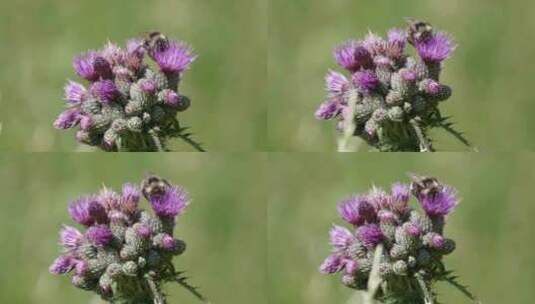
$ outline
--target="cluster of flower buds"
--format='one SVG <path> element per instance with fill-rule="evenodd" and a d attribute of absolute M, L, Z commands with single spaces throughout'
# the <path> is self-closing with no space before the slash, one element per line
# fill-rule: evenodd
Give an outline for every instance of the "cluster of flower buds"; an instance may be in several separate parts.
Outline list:
<path fill-rule="evenodd" d="M 415 276 L 421 276 L 428 285 L 443 274 L 442 257 L 455 250 L 455 242 L 443 235 L 445 218 L 459 202 L 454 189 L 439 182 L 434 178 L 413 176 L 411 185 L 399 183 L 393 184 L 390 193 L 374 187 L 369 193 L 354 196 L 338 204 L 338 211 L 343 220 L 352 225 L 352 230 L 334 224 L 330 232 L 330 240 L 333 250 L 320 267 L 320 271 L 325 274 L 342 273 L 342 283 L 349 287 L 361 290 L 366 289 L 374 261 L 380 261 L 376 266 L 382 282 L 386 282 L 387 289 L 378 294 L 378 298 L 384 297 L 386 292 L 406 293 L 408 286 L 419 288 Z M 412 194 L 424 211 L 422 214 L 408 205 Z M 382 246 L 381 256 L 376 257 L 376 248 Z M 409 303 L 421 303 L 417 301 Z"/>
<path fill-rule="evenodd" d="M 329 71 L 326 78 L 327 101 L 321 104 L 315 114 L 318 119 L 338 119 L 337 129 L 352 136 L 357 136 L 363 139 L 371 146 L 381 151 L 432 151 L 431 141 L 427 138 L 426 130 L 444 121 L 438 109 L 439 102 L 448 99 L 452 93 L 451 87 L 438 82 L 443 60 L 448 58 L 456 47 L 449 35 L 443 32 L 435 32 L 428 23 L 411 20 L 408 29 L 390 29 L 386 39 L 371 32 L 362 40 L 349 40 L 334 49 L 334 58 L 339 65 L 350 73 L 349 78 L 335 71 Z M 407 44 L 411 44 L 416 50 L 418 58 L 407 55 L 405 51 Z"/>
<path fill-rule="evenodd" d="M 190 104 L 190 100 L 177 92 L 182 74 L 196 58 L 190 46 L 182 42 L 171 41 L 159 33 L 153 33 L 144 39 L 132 39 L 127 42 L 126 49 L 122 49 L 116 44 L 109 42 L 99 51 L 89 51 L 74 58 L 73 65 L 77 74 L 90 82 L 88 87 L 70 80 L 65 87 L 65 98 L 68 108 L 61 113 L 54 123 L 56 129 L 67 129 L 79 126 L 76 137 L 79 142 L 100 148 L 107 151 L 155 151 L 163 149 L 166 140 L 177 135 L 181 130 L 176 116 L 177 112 L 186 110 Z M 159 69 L 154 69 L 144 62 L 145 54 L 153 60 Z"/>
<path fill-rule="evenodd" d="M 72 284 L 76 287 L 98 293 L 102 298 L 115 303 L 120 299 L 127 303 L 150 303 L 161 295 L 159 289 L 162 283 L 166 281 L 179 280 L 172 264 L 172 258 L 184 252 L 186 245 L 183 241 L 173 237 L 176 217 L 183 213 L 189 202 L 189 197 L 183 189 L 155 176 L 151 176 L 143 181 L 141 188 L 131 184 L 125 184 L 119 194 L 105 187 L 99 194 L 81 197 L 70 204 L 68 210 L 72 220 L 87 228 L 84 233 L 73 227 L 65 226 L 60 230 L 60 242 L 64 252 L 54 261 L 49 270 L 54 274 L 66 274 L 72 272 Z M 142 193 L 150 204 L 155 215 L 138 207 Z"/>

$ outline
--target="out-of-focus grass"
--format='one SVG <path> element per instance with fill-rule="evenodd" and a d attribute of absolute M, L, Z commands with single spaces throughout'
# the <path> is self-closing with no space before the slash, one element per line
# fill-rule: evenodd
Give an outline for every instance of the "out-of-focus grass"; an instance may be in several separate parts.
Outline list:
<path fill-rule="evenodd" d="M 174 259 L 177 269 L 186 270 L 192 284 L 200 286 L 202 292 L 214 303 L 267 303 L 265 291 L 266 231 L 266 199 L 265 156 L 258 154 L 249 155 L 239 154 L 220 155 L 187 153 L 122 155 L 45 153 L 12 155 L 4 153 L 0 157 L 0 182 L 2 186 L 2 201 L 0 205 L 0 303 L 88 303 L 93 297 L 90 293 L 72 287 L 68 277 L 54 276 L 48 273 L 48 266 L 61 251 L 56 239 L 62 223 L 75 225 L 69 217 L 66 208 L 69 201 L 80 195 L 96 192 L 103 185 L 117 189 L 125 182 L 139 182 L 148 171 L 158 174 L 177 184 L 183 185 L 190 193 L 192 202 L 186 213 L 179 218 L 174 234 L 186 241 L 188 247 L 185 254 Z M 164 290 L 170 294 L 170 303 L 198 303 L 196 299 L 178 285 L 168 284 Z M 145 201 L 144 207 L 149 208 Z"/>
<path fill-rule="evenodd" d="M 535 176 L 535 156 L 528 154 L 505 154 L 487 155 L 439 153 L 432 155 L 401 154 L 326 154 L 309 154 L 303 155 L 277 154 L 271 155 L 270 196 L 268 211 L 268 258 L 270 303 L 305 303 L 310 304 L 347 303 L 354 292 L 341 285 L 339 275 L 328 276 L 320 274 L 317 269 L 331 249 L 328 243 L 328 231 L 333 223 L 343 225 L 336 211 L 336 203 L 350 194 L 367 191 L 373 184 L 387 188 L 395 181 L 407 181 L 406 173 L 411 172 L 433 175 L 458 189 L 462 202 L 449 218 L 445 234 L 457 241 L 457 250 L 445 259 L 447 265 L 456 271 L 485 304 L 514 303 L 531 303 L 535 293 L 532 287 L 535 283 L 535 245 L 531 240 L 533 232 L 533 180 Z M 471 303 L 456 290 L 441 282 L 438 289 L 442 303 Z"/>
<path fill-rule="evenodd" d="M 532 134 L 535 129 L 535 124 L 532 118 L 535 106 L 531 85 L 533 81 L 535 41 L 531 38 L 535 23 L 532 13 L 535 9 L 535 2 L 517 0 L 505 1 L 471 0 L 426 1 L 412 0 L 403 1 L 305 0 L 271 0 L 269 19 L 270 23 L 268 77 L 271 89 L 269 95 L 269 149 L 275 151 L 335 151 L 336 140 L 333 122 L 316 121 L 313 113 L 325 96 L 323 78 L 329 68 L 338 69 L 331 55 L 332 49 L 338 44 L 350 38 L 363 37 L 369 29 L 384 34 L 388 28 L 404 26 L 404 17 L 414 17 L 428 20 L 438 28 L 452 33 L 459 45 L 453 57 L 446 62 L 442 80 L 453 87 L 453 97 L 442 105 L 443 114 L 453 116 L 454 120 L 479 149 L 493 151 L 533 149 L 535 145 Z M 462 151 L 467 149 L 443 131 L 438 130 L 432 133 L 438 149 L 444 151 Z"/>
<path fill-rule="evenodd" d="M 0 102 L 3 131 L 0 137 L 0 149 L 14 151 L 71 151 L 77 149 L 73 131 L 66 132 L 53 129 L 51 124 L 63 108 L 63 86 L 67 79 L 78 79 L 71 66 L 72 57 L 89 49 L 100 48 L 108 39 L 124 44 L 125 40 L 153 30 L 161 31 L 171 38 L 184 40 L 194 47 L 200 57 L 185 75 L 180 90 L 192 99 L 192 107 L 179 115 L 184 125 L 191 126 L 196 138 L 203 142 L 208 151 L 252 151 L 264 146 L 266 139 L 266 107 L 265 96 L 267 45 L 267 2 L 262 0 L 232 0 L 228 1 L 210 0 L 104 1 L 23 0 L 19 1 L 1 1 L 0 9 Z M 188 145 L 177 140 L 172 147 L 174 151 L 193 151 Z"/>

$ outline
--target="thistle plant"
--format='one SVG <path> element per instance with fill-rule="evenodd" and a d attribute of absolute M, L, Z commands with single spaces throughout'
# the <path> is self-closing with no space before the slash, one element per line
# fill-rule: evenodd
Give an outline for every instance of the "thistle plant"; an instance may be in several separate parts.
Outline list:
<path fill-rule="evenodd" d="M 333 54 L 337 64 L 349 72 L 349 77 L 330 69 L 325 78 L 327 94 L 327 101 L 321 104 L 314 115 L 319 119 L 326 120 L 337 119 L 337 129 L 340 134 L 339 151 L 348 151 L 348 141 L 355 136 L 361 138 L 374 149 L 381 151 L 434 151 L 431 140 L 428 135 L 428 130 L 435 127 L 440 127 L 451 133 L 464 144 L 470 145 L 461 133 L 455 130 L 448 117 L 443 117 L 439 109 L 440 102 L 448 100 L 452 93 L 452 88 L 440 82 L 440 76 L 443 66 L 443 61 L 450 57 L 456 46 L 451 37 L 445 32 L 435 31 L 429 23 L 410 20 L 407 29 L 392 28 L 385 39 L 371 32 L 362 40 L 349 40 L 335 48 Z M 417 56 L 411 56 L 406 53 L 407 44 L 413 45 Z"/>
<path fill-rule="evenodd" d="M 65 274 L 72 273 L 71 281 L 74 286 L 84 290 L 93 291 L 110 303 L 119 304 L 166 304 L 166 296 L 160 291 L 165 282 L 177 282 L 201 300 L 205 301 L 197 289 L 187 283 L 183 272 L 176 271 L 172 261 L 173 257 L 181 255 L 186 250 L 186 243 L 173 235 L 177 216 L 182 215 L 189 203 L 189 197 L 183 188 L 170 184 L 165 180 L 155 176 L 150 176 L 145 179 L 140 187 L 128 183 L 123 186 L 121 194 L 105 188 L 97 194 L 80 197 L 69 205 L 68 210 L 72 219 L 86 228 L 83 232 L 74 227 L 64 225 L 60 232 L 60 244 L 63 248 L 62 254 L 54 261 L 48 270 L 53 274 Z M 138 208 L 142 194 L 152 206 L 154 213 Z"/>
<path fill-rule="evenodd" d="M 477 301 L 466 287 L 457 282 L 457 277 L 445 267 L 443 257 L 453 252 L 456 246 L 455 241 L 445 236 L 444 231 L 447 217 L 459 203 L 455 189 L 431 177 L 413 176 L 410 185 L 395 182 L 389 193 L 379 188 L 373 187 L 368 193 L 356 195 L 342 201 L 337 208 L 342 219 L 352 226 L 351 230 L 334 224 L 330 231 L 330 243 L 333 247 L 332 253 L 325 260 L 320 267 L 320 272 L 326 274 L 342 273 L 341 283 L 353 289 L 367 291 L 365 295 L 366 303 L 413 304 L 425 304 L 438 303 L 433 287 L 436 282 L 443 281 L 450 283 L 461 291 L 472 300 Z M 420 212 L 408 206 L 412 194 L 424 212 Z"/>
<path fill-rule="evenodd" d="M 156 32 L 144 39 L 136 38 L 128 40 L 125 50 L 110 41 L 99 51 L 91 50 L 74 58 L 73 65 L 76 74 L 89 82 L 88 88 L 76 81 L 68 81 L 64 90 L 67 109 L 60 114 L 53 124 L 56 129 L 67 129 L 77 127 L 76 140 L 81 143 L 101 148 L 106 151 L 167 151 L 167 141 L 172 138 L 180 138 L 197 150 L 204 151 L 200 144 L 193 139 L 187 128 L 180 125 L 176 114 L 190 108 L 190 99 L 179 92 L 178 88 L 184 73 L 196 58 L 191 47 L 183 42 L 171 41 L 161 34 Z M 151 66 L 145 62 L 146 55 L 156 63 Z"/>

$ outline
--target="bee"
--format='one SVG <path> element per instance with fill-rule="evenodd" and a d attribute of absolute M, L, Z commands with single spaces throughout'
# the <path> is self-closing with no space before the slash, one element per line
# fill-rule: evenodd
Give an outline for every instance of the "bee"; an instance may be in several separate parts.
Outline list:
<path fill-rule="evenodd" d="M 417 197 L 430 195 L 432 196 L 442 190 L 442 186 L 437 179 L 433 177 L 420 176 L 413 174 L 409 174 L 412 181 L 410 188 L 411 192 Z"/>
<path fill-rule="evenodd" d="M 421 21 L 411 18 L 405 18 L 409 25 L 408 28 L 408 41 L 413 45 L 414 45 L 416 41 L 424 40 L 428 38 L 432 35 L 433 29 L 431 25 L 427 22 Z"/>
<path fill-rule="evenodd" d="M 168 48 L 169 44 L 168 38 L 164 35 L 161 33 L 157 31 L 153 31 L 145 34 L 144 42 L 144 46 L 145 48 L 149 53 L 150 54 L 159 51 L 163 51 Z"/>
<path fill-rule="evenodd" d="M 170 185 L 168 181 L 162 178 L 155 175 L 148 175 L 143 181 L 141 186 L 143 194 L 148 201 L 150 197 L 157 195 L 162 195 Z"/>

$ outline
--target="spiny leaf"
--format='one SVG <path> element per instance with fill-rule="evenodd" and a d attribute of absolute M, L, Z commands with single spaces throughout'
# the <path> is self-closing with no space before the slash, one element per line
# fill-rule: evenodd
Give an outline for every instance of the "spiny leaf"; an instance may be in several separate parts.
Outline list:
<path fill-rule="evenodd" d="M 448 283 L 456 288 L 471 300 L 475 303 L 481 303 L 474 294 L 470 292 L 468 286 L 463 284 L 459 282 L 459 277 L 455 275 L 454 275 L 453 271 L 444 271 L 437 279 L 437 281 L 444 281 Z"/>
<path fill-rule="evenodd" d="M 181 271 L 179 272 L 175 272 L 174 277 L 173 275 L 173 280 L 181 285 L 186 289 L 189 291 L 196 297 L 203 302 L 208 303 L 208 300 L 200 293 L 199 288 L 188 283 L 187 279 L 189 278 L 185 276 L 182 275 L 186 272 Z"/>
<path fill-rule="evenodd" d="M 454 127 L 454 122 L 450 121 L 451 117 L 450 116 L 442 117 L 440 113 L 441 112 L 436 111 L 432 116 L 432 121 L 430 125 L 430 126 L 435 127 L 440 127 L 452 135 L 461 142 L 468 147 L 472 148 L 472 146 L 468 139 L 464 137 L 464 132 L 456 130 Z"/>

